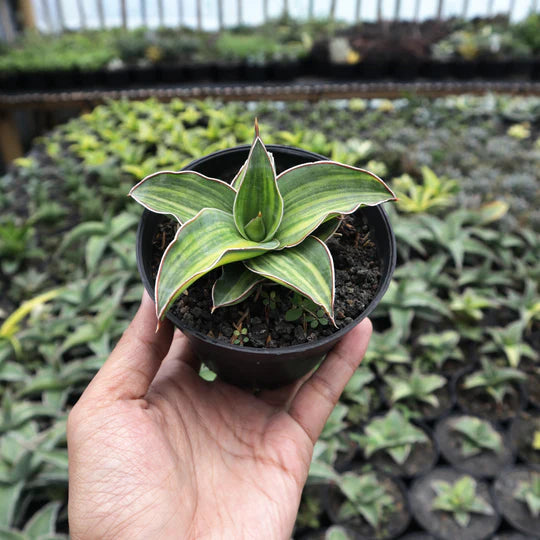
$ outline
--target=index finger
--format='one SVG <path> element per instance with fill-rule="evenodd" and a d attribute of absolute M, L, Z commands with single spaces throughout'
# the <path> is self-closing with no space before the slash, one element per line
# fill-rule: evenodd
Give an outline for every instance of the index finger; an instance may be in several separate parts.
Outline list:
<path fill-rule="evenodd" d="M 108 401 L 138 399 L 145 395 L 161 364 L 169 349 L 172 338 L 173 330 L 172 325 L 168 321 L 160 326 L 159 331 L 155 331 L 157 321 L 154 303 L 146 291 L 145 291 L 138 311 L 109 357 L 98 372 L 85 391 L 81 399 L 98 399 L 102 401 Z"/>
<path fill-rule="evenodd" d="M 372 326 L 370 320 L 366 319 L 349 333 L 334 347 L 318 370 L 304 383 L 296 395 L 289 410 L 289 414 L 303 429 L 314 444 L 319 436 L 332 410 L 336 405 L 343 390 L 364 356 L 372 333 Z"/>

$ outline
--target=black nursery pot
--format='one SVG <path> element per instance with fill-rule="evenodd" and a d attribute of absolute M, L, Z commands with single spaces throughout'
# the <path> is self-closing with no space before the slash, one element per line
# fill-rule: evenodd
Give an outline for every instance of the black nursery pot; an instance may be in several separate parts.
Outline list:
<path fill-rule="evenodd" d="M 462 527 L 456 523 L 449 513 L 433 509 L 432 505 L 436 495 L 431 485 L 432 481 L 439 480 L 453 483 L 466 474 L 447 467 L 438 467 L 427 474 L 415 480 L 409 490 L 409 502 L 411 511 L 417 523 L 440 540 L 482 540 L 490 537 L 500 524 L 501 518 L 494 505 L 488 483 L 481 480 L 477 482 L 477 493 L 495 509 L 494 515 L 485 515 L 472 513 L 470 522 L 467 527 Z"/>
<path fill-rule="evenodd" d="M 185 334 L 198 357 L 223 380 L 232 384 L 253 389 L 273 388 L 289 384 L 306 374 L 318 364 L 329 350 L 348 332 L 369 315 L 380 301 L 388 287 L 396 264 L 396 251 L 394 235 L 386 213 L 380 206 L 362 208 L 358 210 L 366 219 L 379 256 L 381 276 L 377 292 L 364 311 L 351 324 L 328 336 L 314 342 L 273 349 L 241 347 L 211 338 L 192 328 L 186 327 L 174 314 L 168 313 L 167 317 Z M 186 166 L 184 170 L 194 170 L 207 176 L 231 180 L 248 157 L 250 146 L 244 145 L 214 153 L 194 161 Z M 152 238 L 163 216 L 145 210 L 141 218 L 137 233 L 137 264 L 144 286 L 154 299 L 154 280 L 152 276 Z M 276 145 L 266 145 L 275 158 L 277 173 L 302 163 L 323 160 L 323 156 L 292 147 Z"/>
<path fill-rule="evenodd" d="M 534 474 L 538 474 L 537 471 L 527 467 L 515 467 L 502 472 L 493 485 L 493 492 L 497 508 L 502 514 L 506 520 L 510 524 L 519 531 L 527 535 L 527 538 L 537 538 L 540 533 L 540 516 L 534 517 L 530 512 L 526 504 L 522 501 L 515 498 L 515 493 L 521 482 L 531 482 Z"/>

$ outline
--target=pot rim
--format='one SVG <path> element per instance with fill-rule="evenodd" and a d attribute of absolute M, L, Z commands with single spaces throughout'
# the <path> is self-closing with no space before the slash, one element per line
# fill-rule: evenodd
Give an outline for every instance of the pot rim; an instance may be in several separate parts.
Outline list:
<path fill-rule="evenodd" d="M 383 226 L 389 238 L 389 271 L 382 273 L 378 289 L 374 297 L 363 312 L 349 324 L 330 335 L 314 341 L 290 346 L 270 348 L 241 347 L 210 337 L 195 329 L 186 326 L 173 314 L 167 312 L 166 317 L 182 331 L 186 330 L 191 334 L 202 340 L 234 353 L 242 353 L 248 350 L 250 354 L 264 358 L 266 362 L 272 359 L 279 360 L 282 356 L 306 352 L 304 351 L 331 343 L 337 343 L 344 335 L 350 331 L 373 311 L 388 288 L 396 263 L 397 253 L 394 234 L 388 216 L 381 205 L 367 207 L 361 207 L 358 211 L 367 208 L 379 211 Z M 154 291 L 151 280 L 145 271 L 143 261 L 142 231 L 145 220 L 149 215 L 156 214 L 145 208 L 138 225 L 136 251 L 138 270 L 145 288 L 153 300 L 155 300 Z M 246 144 L 217 151 L 192 161 L 180 170 L 190 170 L 207 162 L 231 153 L 249 152 L 250 145 Z M 269 152 L 282 152 L 300 157 L 307 157 L 316 158 L 315 161 L 328 159 L 322 155 L 295 147 L 286 145 L 268 144 L 266 147 Z"/>

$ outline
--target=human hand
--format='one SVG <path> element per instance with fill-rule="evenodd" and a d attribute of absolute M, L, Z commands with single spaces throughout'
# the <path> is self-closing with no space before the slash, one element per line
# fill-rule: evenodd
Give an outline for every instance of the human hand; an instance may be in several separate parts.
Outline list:
<path fill-rule="evenodd" d="M 139 311 L 110 356 L 83 394 L 69 416 L 67 433 L 69 457 L 69 514 L 70 532 L 73 539 L 157 539 L 161 538 L 288 539 L 292 533 L 303 487 L 307 478 L 314 444 L 343 389 L 364 355 L 371 333 L 371 323 L 366 319 L 349 333 L 328 355 L 321 367 L 308 379 L 282 389 L 262 392 L 256 396 L 218 380 L 209 383 L 198 376 L 199 363 L 191 352 L 186 338 L 167 323 L 155 334 L 156 320 L 153 302 L 145 292 Z"/>

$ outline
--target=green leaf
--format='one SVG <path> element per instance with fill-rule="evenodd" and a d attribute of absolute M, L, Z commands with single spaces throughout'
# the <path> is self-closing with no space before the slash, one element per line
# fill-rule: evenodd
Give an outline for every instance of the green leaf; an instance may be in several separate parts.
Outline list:
<path fill-rule="evenodd" d="M 328 219 L 316 228 L 312 235 L 315 236 L 324 242 L 331 238 L 338 230 L 341 224 L 341 219 L 338 217 L 333 217 Z"/>
<path fill-rule="evenodd" d="M 35 513 L 25 526 L 24 531 L 28 536 L 30 538 L 37 538 L 42 535 L 49 534 L 54 534 L 55 530 L 56 517 L 60 506 L 60 502 L 53 502 L 48 504 Z"/>
<path fill-rule="evenodd" d="M 337 481 L 338 475 L 333 467 L 319 460 L 312 460 L 309 471 L 309 483 L 318 483 L 332 481 Z"/>
<path fill-rule="evenodd" d="M 374 206 L 383 202 L 396 199 L 394 195 L 381 179 L 365 170 L 329 161 L 320 162 L 308 163 L 291 168 L 278 176 L 278 186 L 284 200 L 284 211 L 283 218 L 276 235 L 282 247 L 293 246 L 299 243 L 325 221 L 328 216 L 334 214 L 351 214 L 362 205 Z"/>
<path fill-rule="evenodd" d="M 388 449 L 388 453 L 397 464 L 403 465 L 409 456 L 412 449 L 412 444 L 405 444 L 403 445 L 394 447 Z"/>
<path fill-rule="evenodd" d="M 58 255 L 75 242 L 81 239 L 86 239 L 90 236 L 99 235 L 105 235 L 107 232 L 107 228 L 103 222 L 97 222 L 89 221 L 87 222 L 83 222 L 72 229 L 64 236 L 60 245 L 57 251 Z"/>
<path fill-rule="evenodd" d="M 263 218 L 260 211 L 257 216 L 252 219 L 246 224 L 245 228 L 245 232 L 248 238 L 254 241 L 261 241 L 265 238 L 266 234 L 266 230 Z"/>
<path fill-rule="evenodd" d="M 464 511 L 455 511 L 454 514 L 455 519 L 458 524 L 462 527 L 467 527 L 470 521 L 470 515 L 468 512 Z"/>
<path fill-rule="evenodd" d="M 24 482 L 20 482 L 10 485 L 0 485 L 0 523 L 8 526 L 12 524 L 13 518 L 22 489 L 24 485 Z"/>
<path fill-rule="evenodd" d="M 212 310 L 225 306 L 236 304 L 243 300 L 250 294 L 254 287 L 264 279 L 249 270 L 241 263 L 232 263 L 227 265 L 223 266 L 221 277 L 215 282 L 212 290 L 213 306 Z"/>
<path fill-rule="evenodd" d="M 218 179 L 210 178 L 193 171 L 182 171 L 178 172 L 164 171 L 148 176 L 131 189 L 129 195 L 139 202 L 144 207 L 154 212 L 164 214 L 171 214 L 182 223 L 194 217 L 204 208 L 215 208 L 231 213 L 235 197 L 235 190 L 226 183 Z"/>
<path fill-rule="evenodd" d="M 109 243 L 109 239 L 105 236 L 92 236 L 88 241 L 86 245 L 85 255 L 86 261 L 86 265 L 89 273 L 93 273 L 102 257 Z"/>
<path fill-rule="evenodd" d="M 0 538 L 2 538 L 2 540 L 28 540 L 28 537 L 16 530 L 12 529 L 8 529 L 1 527 L 0 528 Z"/>
<path fill-rule="evenodd" d="M 240 177 L 238 181 L 239 186 L 234 202 L 234 220 L 240 234 L 246 238 L 255 241 L 265 241 L 273 238 L 275 233 L 281 222 L 283 214 L 283 200 L 277 185 L 275 170 L 272 161 L 261 140 L 257 135 L 252 145 L 244 173 Z"/>
<path fill-rule="evenodd" d="M 156 305 L 159 320 L 163 319 L 165 313 L 180 294 L 199 278 L 211 270 L 225 264 L 258 256 L 268 250 L 274 249 L 280 244 L 275 240 L 264 243 L 253 242 L 243 238 L 236 229 L 232 215 L 217 209 L 204 209 L 192 219 L 186 222 L 177 232 L 175 238 L 165 251 L 158 272 L 156 283 Z"/>
<path fill-rule="evenodd" d="M 334 282 L 334 269 L 331 255 L 325 244 L 316 237 L 309 237 L 300 244 L 294 247 L 280 251 L 268 253 L 258 258 L 243 262 L 245 266 L 252 271 L 287 287 L 307 297 L 316 304 L 321 306 L 333 322 Z"/>

